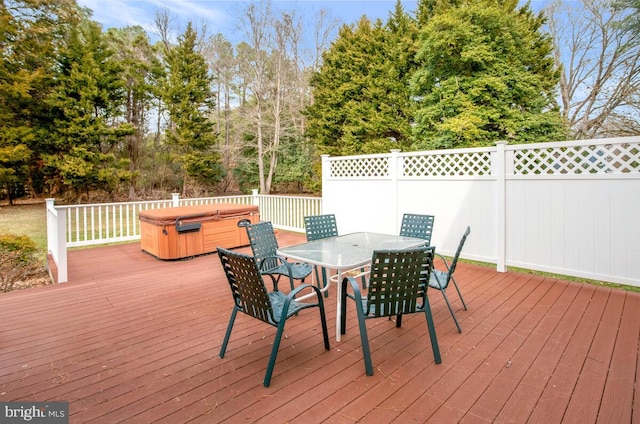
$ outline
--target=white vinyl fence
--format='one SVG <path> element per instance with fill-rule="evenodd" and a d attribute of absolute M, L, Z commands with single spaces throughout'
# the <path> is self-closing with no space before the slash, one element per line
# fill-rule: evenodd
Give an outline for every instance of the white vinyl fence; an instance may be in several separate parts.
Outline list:
<path fill-rule="evenodd" d="M 48 251 L 55 263 L 58 271 L 58 282 L 68 282 L 67 255 L 67 248 L 140 240 L 139 212 L 145 210 L 181 206 L 225 203 L 258 205 L 261 219 L 271 221 L 275 228 L 300 232 L 304 232 L 304 216 L 320 214 L 321 210 L 321 199 L 312 197 L 260 195 L 255 189 L 252 195 L 229 196 L 189 199 L 180 199 L 179 195 L 174 193 L 171 200 L 163 200 L 75 205 L 55 205 L 54 199 L 47 199 L 47 235 Z"/>
<path fill-rule="evenodd" d="M 495 147 L 404 153 L 395 150 L 388 154 L 345 157 L 323 157 L 323 213 L 336 213 L 340 233 L 367 231 L 398 233 L 403 213 L 418 213 L 436 215 L 432 242 L 442 254 L 452 255 L 467 225 L 471 225 L 471 233 L 463 250 L 462 257 L 496 264 L 498 271 L 504 271 L 509 266 L 617 283 L 640 286 L 640 137 L 514 145 L 499 142 Z"/>

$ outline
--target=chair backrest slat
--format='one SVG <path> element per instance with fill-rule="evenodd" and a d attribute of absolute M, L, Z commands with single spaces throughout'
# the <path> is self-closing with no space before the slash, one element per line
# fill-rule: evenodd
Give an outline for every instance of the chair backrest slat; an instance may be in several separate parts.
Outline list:
<path fill-rule="evenodd" d="M 249 241 L 255 261 L 263 270 L 267 270 L 277 266 L 277 262 L 274 260 L 270 261 L 274 263 L 269 263 L 262 265 L 263 260 L 268 257 L 272 257 L 277 255 L 277 250 L 279 247 L 271 221 L 265 221 L 261 222 L 246 226 L 246 229 Z"/>
<path fill-rule="evenodd" d="M 305 216 L 304 219 L 307 241 L 311 241 L 331 237 L 338 236 L 338 232 L 336 218 L 334 214 L 327 214 L 323 215 Z"/>
<path fill-rule="evenodd" d="M 222 248 L 218 248 L 218 254 L 230 287 L 236 306 L 240 311 L 267 323 L 273 325 L 275 321 L 272 307 L 267 290 L 265 286 L 256 263 L 252 257 L 244 254 L 233 252 Z"/>
<path fill-rule="evenodd" d="M 421 238 L 425 240 L 427 246 L 431 244 L 431 240 L 434 222 L 434 215 L 425 215 L 404 213 L 399 235 L 404 236 Z"/>
<path fill-rule="evenodd" d="M 395 251 L 386 251 L 378 250 L 373 253 L 367 298 L 367 315 L 378 317 L 396 315 L 406 313 L 415 313 L 418 302 L 422 305 L 425 300 L 426 292 L 432 266 L 434 251 L 434 247 L 424 247 L 416 249 Z"/>
<path fill-rule="evenodd" d="M 470 233 L 470 226 L 467 227 L 460 241 L 455 254 L 450 263 L 449 268 L 447 282 L 448 283 L 456 268 L 457 263 L 462 250 L 467 238 Z"/>

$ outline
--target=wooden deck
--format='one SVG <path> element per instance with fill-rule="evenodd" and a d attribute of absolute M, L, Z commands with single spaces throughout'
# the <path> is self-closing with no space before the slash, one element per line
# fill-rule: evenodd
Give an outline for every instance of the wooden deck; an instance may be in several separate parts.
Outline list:
<path fill-rule="evenodd" d="M 434 364 L 424 319 L 417 315 L 405 317 L 401 330 L 385 319 L 368 322 L 375 375 L 365 376 L 355 315 L 351 312 L 347 332 L 340 343 L 331 337 L 331 351 L 324 351 L 316 311 L 306 311 L 288 323 L 269 389 L 262 385 L 275 329 L 239 315 L 225 358 L 217 357 L 231 309 L 231 298 L 216 254 L 183 261 L 163 262 L 141 252 L 137 244 L 70 251 L 68 283 L 0 295 L 0 401 L 70 401 L 70 423 L 213 423 L 218 422 L 383 423 L 387 422 L 474 423 L 640 423 L 640 398 L 636 389 L 640 327 L 640 294 L 520 273 L 498 273 L 489 268 L 461 263 L 456 273 L 470 310 L 463 311 L 453 290 L 451 295 L 464 331 L 459 335 L 439 292 L 430 292 L 443 364 Z M 335 333 L 335 291 L 326 300 L 330 336 Z M 281 246 L 303 241 L 302 236 L 280 232 Z"/>

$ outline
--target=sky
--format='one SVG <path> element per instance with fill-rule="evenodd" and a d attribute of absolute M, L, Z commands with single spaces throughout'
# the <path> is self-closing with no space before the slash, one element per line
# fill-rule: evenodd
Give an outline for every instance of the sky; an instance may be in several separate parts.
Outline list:
<path fill-rule="evenodd" d="M 225 0 L 77 0 L 78 4 L 93 10 L 93 20 L 102 24 L 104 29 L 140 25 L 152 35 L 153 31 L 155 12 L 167 9 L 171 17 L 175 18 L 178 33 L 182 33 L 187 22 L 191 21 L 196 27 L 205 22 L 209 34 L 221 33 L 229 39 L 233 39 L 233 33 L 241 15 L 241 10 L 249 3 L 245 1 Z M 357 1 L 329 0 L 320 1 L 314 0 L 271 0 L 274 8 L 288 11 L 295 10 L 312 17 L 321 9 L 329 11 L 330 17 L 348 24 L 356 22 L 362 15 L 366 15 L 371 21 L 380 18 L 385 21 L 395 6 L 396 0 L 379 0 Z M 417 0 L 401 0 L 406 12 L 415 12 Z M 532 5 L 536 10 L 549 0 L 533 0 Z"/>
<path fill-rule="evenodd" d="M 195 24 L 206 23 L 209 32 L 227 35 L 235 30 L 237 22 L 242 10 L 249 3 L 244 1 L 220 0 L 76 0 L 79 5 L 87 7 L 93 11 L 93 20 L 102 24 L 104 28 L 140 25 L 148 31 L 153 30 L 155 11 L 167 10 L 172 17 L 176 18 L 178 24 L 182 30 L 187 21 L 191 21 Z M 357 21 L 363 14 L 372 20 L 379 18 L 386 20 L 395 5 L 395 0 L 346 1 L 336 0 L 313 1 L 307 0 L 287 1 L 281 0 L 272 0 L 273 9 L 294 10 L 312 16 L 322 8 L 329 11 L 331 17 L 339 20 L 343 23 L 352 23 Z M 407 1 L 402 1 L 406 11 L 410 12 L 416 10 L 417 0 Z"/>

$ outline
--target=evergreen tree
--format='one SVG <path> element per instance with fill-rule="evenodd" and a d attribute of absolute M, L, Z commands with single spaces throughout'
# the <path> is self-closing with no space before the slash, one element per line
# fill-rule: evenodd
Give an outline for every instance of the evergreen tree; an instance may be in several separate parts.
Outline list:
<path fill-rule="evenodd" d="M 187 195 L 188 181 L 189 177 L 208 184 L 220 181 L 222 177 L 222 171 L 219 154 L 215 151 L 216 135 L 213 130 L 213 122 L 209 119 L 213 111 L 214 100 L 211 88 L 212 80 L 208 72 L 208 66 L 197 45 L 197 34 L 189 21 L 186 31 L 178 38 L 178 45 L 166 52 L 167 75 L 163 90 L 163 98 L 170 116 L 171 123 L 167 133 L 167 141 L 172 149 L 174 160 L 181 164 L 183 173 L 182 194 Z"/>
<path fill-rule="evenodd" d="M 155 86 L 158 82 L 162 73 L 161 65 L 157 55 L 157 50 L 152 47 L 146 33 L 142 27 L 137 26 L 118 29 L 111 28 L 107 32 L 107 42 L 114 52 L 113 60 L 117 61 L 122 69 L 121 75 L 124 85 L 123 119 L 134 128 L 134 133 L 126 137 L 125 141 L 121 148 L 120 156 L 129 160 L 129 170 L 132 176 L 129 186 L 129 199 L 133 200 L 137 197 L 136 190 L 137 183 L 145 156 L 156 152 L 150 145 L 147 149 L 145 135 L 150 125 L 151 113 L 155 96 L 157 90 Z M 150 171 L 155 172 L 156 168 Z"/>
<path fill-rule="evenodd" d="M 120 183 L 130 178 L 126 160 L 119 160 L 115 154 L 124 137 L 133 133 L 133 128 L 121 120 L 124 97 L 123 82 L 121 76 L 121 67 L 112 58 L 113 53 L 108 47 L 99 24 L 86 20 L 72 31 L 67 47 L 59 55 L 59 72 L 57 84 L 48 102 L 52 109 L 53 122 L 49 130 L 53 143 L 54 152 L 45 157 L 45 163 L 54 175 L 61 177 L 63 183 L 73 188 L 77 193 L 100 189 L 111 192 L 119 187 Z"/>
<path fill-rule="evenodd" d="M 544 21 L 542 15 L 535 16 L 527 5 L 517 11 L 517 1 L 482 0 L 462 2 L 461 6 L 438 9 L 421 32 L 420 47 L 417 58 L 421 66 L 412 79 L 413 92 L 419 102 L 414 131 L 417 148 L 428 149 L 491 145 L 501 139 L 520 143 L 560 140 L 567 134 L 554 98 L 560 74 L 553 64 L 551 40 L 539 31 Z"/>
<path fill-rule="evenodd" d="M 312 80 L 314 104 L 307 108 L 307 134 L 318 147 L 319 152 L 334 155 L 344 155 L 385 152 L 391 149 L 408 147 L 412 115 L 412 104 L 406 84 L 412 68 L 412 32 L 415 28 L 398 3 L 394 14 L 386 27 L 379 21 L 372 23 L 364 16 L 355 27 L 345 26 L 341 28 L 337 39 L 323 56 L 323 64 Z"/>
<path fill-rule="evenodd" d="M 637 34 L 640 33 L 640 0 L 613 0 L 613 6 L 627 11 L 628 12 L 625 18 L 621 23 L 621 27 L 627 28 Z"/>
<path fill-rule="evenodd" d="M 418 32 L 417 21 L 409 16 L 404 10 L 400 1 L 398 0 L 394 10 L 386 24 L 385 39 L 385 44 L 387 51 L 387 55 L 389 77 L 385 95 L 386 99 L 381 106 L 385 112 L 385 116 L 389 128 L 395 128 L 393 137 L 399 144 L 392 147 L 404 150 L 412 149 L 412 128 L 414 121 L 416 103 L 409 88 L 411 79 L 418 66 L 416 60 Z"/>
<path fill-rule="evenodd" d="M 45 98 L 51 90 L 55 78 L 56 54 L 65 45 L 70 28 L 78 22 L 79 10 L 74 0 L 14 0 L 7 2 L 0 0 L 0 54 L 3 58 L 0 62 L 0 189 L 5 191 L 10 201 L 27 189 L 37 195 L 43 190 L 43 184 L 40 175 L 40 153 L 45 140 L 50 139 L 49 134 L 40 130 L 40 123 L 49 121 Z"/>

